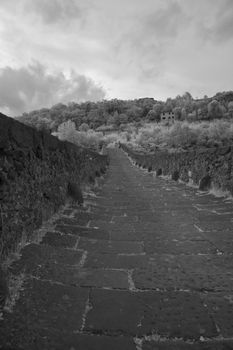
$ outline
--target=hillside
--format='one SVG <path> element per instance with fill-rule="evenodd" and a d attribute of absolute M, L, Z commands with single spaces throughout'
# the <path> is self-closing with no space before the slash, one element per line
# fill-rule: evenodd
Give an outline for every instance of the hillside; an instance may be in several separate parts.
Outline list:
<path fill-rule="evenodd" d="M 69 120 L 74 122 L 77 129 L 83 124 L 87 124 L 89 128 L 94 129 L 104 125 L 112 125 L 117 128 L 128 123 L 152 122 L 156 122 L 160 121 L 160 114 L 163 112 L 174 112 L 176 120 L 183 120 L 191 121 L 202 120 L 209 120 L 223 117 L 228 118 L 233 116 L 233 90 L 226 92 L 220 92 L 211 98 L 206 96 L 202 99 L 194 99 L 188 91 L 183 96 L 178 95 L 175 99 L 169 98 L 165 101 L 158 101 L 152 98 L 144 98 L 132 100 L 119 100 L 115 99 L 107 101 L 79 103 L 71 102 L 66 105 L 61 103 L 55 105 L 51 108 L 44 108 L 26 113 L 18 117 L 21 122 L 39 129 L 46 129 L 52 132 L 56 132 L 59 125 Z"/>

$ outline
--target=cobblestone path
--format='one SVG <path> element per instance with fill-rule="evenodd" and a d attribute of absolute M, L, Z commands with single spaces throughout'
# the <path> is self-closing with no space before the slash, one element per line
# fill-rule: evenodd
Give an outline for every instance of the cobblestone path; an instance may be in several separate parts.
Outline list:
<path fill-rule="evenodd" d="M 23 289 L 12 313 L 6 313 L 0 324 L 1 329 L 0 342 L 2 349 L 51 350 L 55 349 L 68 350 L 150 350 L 159 349 L 184 350 L 208 349 L 214 350 L 233 349 L 233 241 L 232 236 L 233 202 L 211 196 L 181 184 L 158 178 L 133 166 L 124 153 L 119 150 L 110 150 L 111 163 L 101 187 L 86 199 L 86 207 L 82 209 L 75 207 L 66 208 L 54 222 L 54 227 L 45 234 L 40 244 L 30 244 L 23 248 L 21 258 L 12 265 L 12 274 L 23 276 L 24 280 Z"/>

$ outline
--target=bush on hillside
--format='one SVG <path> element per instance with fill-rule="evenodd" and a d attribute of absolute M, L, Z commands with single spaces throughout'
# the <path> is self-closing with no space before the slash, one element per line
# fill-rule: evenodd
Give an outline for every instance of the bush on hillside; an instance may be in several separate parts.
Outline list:
<path fill-rule="evenodd" d="M 216 146 L 220 146 L 233 141 L 233 120 L 213 120 L 215 121 L 198 122 L 194 123 L 182 122 L 177 122 L 170 126 L 164 126 L 160 124 L 148 124 L 138 130 L 138 132 L 132 131 L 130 138 L 130 142 L 134 147 L 152 151 L 159 147 L 160 148 L 175 148 L 175 149 L 192 147 L 196 145 L 209 147 Z"/>
<path fill-rule="evenodd" d="M 94 131 L 90 129 L 86 131 L 77 131 L 74 122 L 68 121 L 64 123 L 63 123 L 58 127 L 58 131 L 54 133 L 53 134 L 53 135 L 58 137 L 59 139 L 64 141 L 65 140 L 73 143 L 79 146 L 92 149 L 96 151 L 97 151 L 101 148 L 103 141 L 103 135 Z"/>

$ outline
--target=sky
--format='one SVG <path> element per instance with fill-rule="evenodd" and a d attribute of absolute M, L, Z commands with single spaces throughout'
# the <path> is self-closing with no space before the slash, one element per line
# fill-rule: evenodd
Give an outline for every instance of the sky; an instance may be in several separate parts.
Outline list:
<path fill-rule="evenodd" d="M 114 98 L 127 99 L 150 97 L 161 100 L 189 91 L 195 97 L 211 96 L 220 91 L 233 90 L 233 0 L 87 0 L 0 0 L 0 111 L 13 116 L 39 108 L 48 107 L 60 102 L 67 103 L 71 101 L 81 102 L 86 100 L 95 101 Z"/>

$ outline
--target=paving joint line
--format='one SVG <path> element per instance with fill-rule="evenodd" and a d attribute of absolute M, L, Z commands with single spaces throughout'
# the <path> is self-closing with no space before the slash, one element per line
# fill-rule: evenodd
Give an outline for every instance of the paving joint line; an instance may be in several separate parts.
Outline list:
<path fill-rule="evenodd" d="M 83 253 L 83 254 L 79 262 L 79 268 L 83 268 L 85 263 L 87 259 L 88 253 L 85 249 Z"/>
<path fill-rule="evenodd" d="M 93 307 L 91 303 L 90 297 L 91 291 L 91 289 L 89 289 L 88 294 L 87 301 L 86 299 L 85 307 L 82 317 L 82 324 L 80 330 L 82 333 L 85 328 L 87 318 L 89 311 L 90 311 L 94 308 Z"/>

